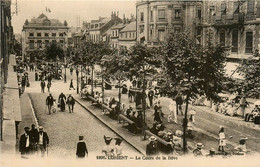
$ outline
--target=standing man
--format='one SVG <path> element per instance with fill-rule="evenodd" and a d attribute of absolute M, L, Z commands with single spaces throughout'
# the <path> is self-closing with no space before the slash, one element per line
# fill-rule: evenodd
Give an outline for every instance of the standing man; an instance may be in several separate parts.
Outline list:
<path fill-rule="evenodd" d="M 74 96 L 73 98 L 70 93 L 67 99 L 67 102 L 69 110 L 69 113 L 73 113 L 75 102 Z"/>
<path fill-rule="evenodd" d="M 51 93 L 50 93 L 48 97 L 46 99 L 46 103 L 48 110 L 50 116 L 51 113 L 51 109 L 53 105 L 54 99 Z"/>
<path fill-rule="evenodd" d="M 44 93 L 45 87 L 46 85 L 44 79 L 42 79 L 41 82 L 41 92 Z"/>
<path fill-rule="evenodd" d="M 48 92 L 50 92 L 51 84 L 51 82 L 48 82 L 47 85 Z"/>
<path fill-rule="evenodd" d="M 26 79 L 25 76 L 22 76 L 22 81 L 21 82 L 22 88 L 22 92 L 26 91 L 25 90 L 26 83 Z"/>
<path fill-rule="evenodd" d="M 180 93 L 178 93 L 178 94 L 175 100 L 176 100 L 176 107 L 177 115 L 179 114 L 179 110 L 180 112 L 183 116 L 182 107 L 183 101 L 182 97 Z"/>
<path fill-rule="evenodd" d="M 19 150 L 21 153 L 22 158 L 24 158 L 24 155 L 26 155 L 30 153 L 31 145 L 30 129 L 29 127 L 25 127 L 25 129 L 24 127 L 25 133 L 21 135 L 19 143 Z"/>
<path fill-rule="evenodd" d="M 71 90 L 72 87 L 75 91 L 75 89 L 73 85 L 73 79 L 71 79 L 69 90 Z"/>
<path fill-rule="evenodd" d="M 157 139 L 153 136 L 152 135 L 149 139 L 150 141 L 151 142 L 147 144 L 146 149 L 146 155 L 149 156 L 155 156 L 159 154 L 159 151 L 158 146 L 156 140 Z"/>
<path fill-rule="evenodd" d="M 37 151 L 38 153 L 40 149 L 41 153 L 41 156 L 44 157 L 46 151 L 48 155 L 48 152 L 49 138 L 47 134 L 47 133 L 43 131 L 43 127 L 41 125 L 39 128 L 39 132 L 37 138 Z"/>
<path fill-rule="evenodd" d="M 151 108 L 153 106 L 153 102 L 154 92 L 150 87 L 150 91 L 149 89 L 148 95 L 150 106 Z"/>
<path fill-rule="evenodd" d="M 77 143 L 77 147 L 76 154 L 77 158 L 85 158 L 86 154 L 88 157 L 88 152 L 86 144 L 83 140 L 85 138 L 83 136 L 79 136 L 79 142 Z"/>
<path fill-rule="evenodd" d="M 34 124 L 31 125 L 31 129 L 30 133 L 32 146 L 32 151 L 37 151 L 36 143 L 37 143 L 38 130 L 36 129 Z"/>

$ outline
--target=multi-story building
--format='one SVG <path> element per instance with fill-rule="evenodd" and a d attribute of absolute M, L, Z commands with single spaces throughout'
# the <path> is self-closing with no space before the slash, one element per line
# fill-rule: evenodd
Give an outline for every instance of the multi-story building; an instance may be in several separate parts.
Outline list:
<path fill-rule="evenodd" d="M 119 13 L 116 14 L 116 12 L 112 12 L 111 16 L 110 18 L 104 17 L 99 17 L 99 19 L 97 20 L 91 20 L 91 22 L 90 23 L 86 22 L 83 22 L 83 26 L 88 32 L 88 36 L 87 34 L 86 40 L 90 40 L 94 42 L 98 42 L 103 40 L 103 36 L 113 25 L 117 24 L 122 23 L 122 18 L 121 20 L 118 16 Z"/>
<path fill-rule="evenodd" d="M 31 19 L 31 21 L 26 20 L 23 27 L 22 34 L 23 42 L 22 40 L 23 55 L 24 55 L 28 52 L 33 51 L 37 49 L 42 51 L 45 47 L 51 43 L 56 43 L 62 47 L 64 49 L 66 49 L 68 45 L 68 29 L 69 29 L 66 19 L 63 24 L 57 19 L 49 19 L 46 15 L 42 14 L 39 17 Z"/>
<path fill-rule="evenodd" d="M 133 22 L 132 22 L 126 25 L 119 33 L 119 37 L 118 44 L 120 48 L 122 46 L 127 48 L 128 49 L 136 44 L 136 21 L 135 21 Z"/>
<path fill-rule="evenodd" d="M 136 3 L 136 20 L 137 42 L 144 43 L 150 45 L 156 45 L 160 43 L 165 41 L 168 34 L 172 32 L 189 31 L 191 36 L 195 36 L 197 32 L 196 27 L 196 22 L 200 22 L 202 18 L 202 13 L 203 5 L 202 1 L 172 1 L 168 0 L 164 1 L 146 0 L 141 0 Z"/>
<path fill-rule="evenodd" d="M 260 33 L 259 35 L 260 25 L 260 1 L 254 0 L 243 1 L 239 0 L 222 0 L 220 1 L 204 1 L 204 16 L 202 24 L 198 24 L 198 27 L 202 27 L 204 34 L 203 36 L 205 41 L 207 37 L 206 32 L 209 28 L 213 30 L 213 41 L 215 44 L 222 43 L 227 46 L 231 46 L 229 58 L 236 59 L 247 58 L 256 50 L 254 49 L 259 49 L 260 44 L 259 41 Z"/>

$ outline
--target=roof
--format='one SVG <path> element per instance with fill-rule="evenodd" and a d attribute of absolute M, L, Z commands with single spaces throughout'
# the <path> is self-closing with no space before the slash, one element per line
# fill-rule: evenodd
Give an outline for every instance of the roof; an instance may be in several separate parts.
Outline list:
<path fill-rule="evenodd" d="M 57 19 L 48 19 L 48 18 L 45 14 L 41 14 L 36 18 L 32 18 L 31 21 L 29 21 L 27 25 L 25 23 L 25 26 L 66 26 Z"/>
<path fill-rule="evenodd" d="M 111 26 L 111 29 L 121 29 L 125 27 L 127 25 L 122 23 L 121 23 L 116 25 L 115 24 L 112 28 Z"/>
<path fill-rule="evenodd" d="M 133 22 L 129 23 L 129 24 L 124 27 L 126 28 L 124 28 L 119 32 L 125 32 L 132 31 L 136 31 L 136 22 Z"/>
<path fill-rule="evenodd" d="M 100 19 L 99 23 L 105 23 L 105 24 L 111 20 L 110 18 L 105 18 L 101 20 Z"/>

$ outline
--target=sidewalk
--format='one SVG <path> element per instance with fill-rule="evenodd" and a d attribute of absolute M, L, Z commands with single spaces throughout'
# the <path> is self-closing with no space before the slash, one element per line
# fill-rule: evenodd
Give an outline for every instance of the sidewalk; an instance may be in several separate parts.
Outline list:
<path fill-rule="evenodd" d="M 20 105 L 19 93 L 17 80 L 17 76 L 16 72 L 13 71 L 13 67 L 16 63 L 15 59 L 15 55 L 11 55 L 10 54 L 8 70 L 9 68 L 8 75 L 7 83 L 5 86 L 5 90 L 3 94 L 3 141 L 0 142 L 0 146 L 1 150 L 0 151 L 2 155 L 2 153 L 9 154 L 14 154 L 15 152 L 16 138 L 16 130 L 18 123 L 22 121 L 22 119 Z"/>

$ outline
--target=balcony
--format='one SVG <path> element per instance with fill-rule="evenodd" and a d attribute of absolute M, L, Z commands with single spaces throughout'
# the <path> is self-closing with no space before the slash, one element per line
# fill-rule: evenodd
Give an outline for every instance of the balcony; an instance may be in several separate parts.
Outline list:
<path fill-rule="evenodd" d="M 227 15 L 215 16 L 214 26 L 230 26 L 235 25 L 233 26 L 239 25 L 243 25 L 244 23 L 244 13 L 235 13 L 231 15 Z"/>

